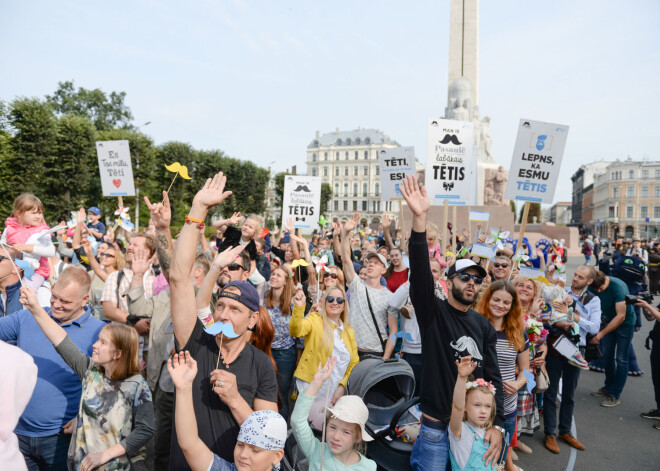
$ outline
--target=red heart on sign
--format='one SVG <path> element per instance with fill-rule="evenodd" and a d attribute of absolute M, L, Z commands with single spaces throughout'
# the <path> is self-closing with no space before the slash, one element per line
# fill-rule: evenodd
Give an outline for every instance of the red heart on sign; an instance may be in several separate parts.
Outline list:
<path fill-rule="evenodd" d="M 115 179 L 112 181 L 114 185 L 118 188 L 121 186 L 121 180 L 119 179 Z"/>

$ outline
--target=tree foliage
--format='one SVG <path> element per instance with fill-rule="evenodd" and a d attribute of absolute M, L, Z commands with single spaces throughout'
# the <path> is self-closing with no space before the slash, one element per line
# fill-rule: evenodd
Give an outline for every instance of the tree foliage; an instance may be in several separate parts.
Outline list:
<path fill-rule="evenodd" d="M 9 102 L 0 101 L 0 215 L 3 219 L 11 214 L 14 199 L 22 192 L 32 192 L 43 201 L 46 221 L 52 225 L 71 217 L 70 212 L 82 207 L 99 206 L 104 217 L 112 221 L 118 204 L 116 198 L 103 198 L 95 142 L 110 140 L 129 140 L 135 186 L 141 198 L 147 195 L 153 202 L 162 200 L 162 191 L 167 190 L 175 175 L 165 169 L 165 165 L 177 162 L 187 166 L 192 180 L 176 179 L 169 193 L 173 208 L 173 225 L 181 225 L 194 195 L 207 178 L 222 170 L 228 177 L 228 189 L 234 193 L 218 210 L 226 217 L 235 211 L 260 214 L 265 210 L 265 193 L 269 177 L 268 171 L 252 163 L 229 157 L 219 150 L 196 150 L 190 144 L 173 141 L 156 146 L 151 138 L 140 132 L 131 125 L 132 116 L 129 109 L 124 103 L 125 93 L 112 92 L 108 95 L 99 90 L 74 89 L 72 82 L 63 82 L 53 96 L 44 99 L 19 97 Z M 129 207 L 133 222 L 138 202 L 140 227 L 146 227 L 150 214 L 145 204 L 134 197 L 123 197 L 124 205 Z"/>
<path fill-rule="evenodd" d="M 529 203 L 525 203 L 530 205 L 527 219 L 527 223 L 534 223 L 534 216 L 536 216 L 538 222 L 540 222 L 541 216 L 541 203 L 530 202 Z M 522 223 L 524 212 L 525 204 L 521 205 L 521 206 L 518 218 L 518 224 Z"/>
<path fill-rule="evenodd" d="M 321 189 L 320 206 L 320 214 L 325 215 L 328 209 L 328 205 L 333 196 L 332 187 L 327 183 L 322 183 Z"/>

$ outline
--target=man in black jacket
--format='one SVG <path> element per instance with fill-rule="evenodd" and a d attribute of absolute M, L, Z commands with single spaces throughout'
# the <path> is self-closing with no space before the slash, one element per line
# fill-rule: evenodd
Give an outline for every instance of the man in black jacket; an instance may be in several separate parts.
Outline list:
<path fill-rule="evenodd" d="M 474 302 L 479 288 L 486 276 L 486 271 L 480 266 L 469 260 L 458 260 L 447 272 L 448 300 L 440 300 L 434 294 L 434 283 L 430 267 L 425 231 L 427 215 L 430 203 L 425 188 L 419 188 L 416 177 L 409 176 L 403 182 L 402 194 L 413 214 L 412 232 L 409 242 L 410 270 L 410 294 L 420 327 L 422 342 L 422 379 L 420 395 L 420 407 L 423 414 L 420 434 L 414 445 L 410 463 L 414 470 L 445 470 L 449 459 L 448 423 L 451 414 L 453 391 L 457 376 L 456 359 L 470 355 L 476 361 L 477 367 L 473 373 L 476 378 L 482 377 L 494 384 L 497 411 L 494 426 L 487 431 L 484 440 L 489 447 L 483 458 L 488 466 L 496 466 L 502 447 L 504 417 L 503 413 L 503 392 L 496 351 L 496 333 L 488 320 L 468 307 Z"/>

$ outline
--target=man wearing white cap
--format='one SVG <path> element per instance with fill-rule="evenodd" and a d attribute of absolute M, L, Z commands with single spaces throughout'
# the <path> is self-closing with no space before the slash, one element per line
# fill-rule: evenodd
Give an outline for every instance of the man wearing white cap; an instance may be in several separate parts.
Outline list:
<path fill-rule="evenodd" d="M 394 344 L 388 338 L 388 328 L 390 336 L 398 331 L 398 313 L 395 309 L 390 307 L 389 302 L 393 293 L 380 283 L 381 278 L 387 270 L 388 264 L 383 256 L 375 252 L 370 253 L 365 257 L 366 275 L 366 280 L 362 280 L 356 273 L 351 261 L 350 234 L 357 226 L 360 214 L 356 213 L 343 225 L 341 245 L 344 275 L 351 294 L 349 304 L 351 315 L 351 322 L 354 328 L 360 360 L 366 357 L 388 358 L 393 354 Z"/>
<path fill-rule="evenodd" d="M 413 214 L 412 230 L 409 245 L 411 270 L 410 283 L 410 294 L 420 328 L 422 343 L 422 379 L 420 395 L 420 408 L 423 414 L 419 437 L 415 442 L 411 458 L 412 470 L 445 470 L 449 460 L 448 425 L 452 408 L 453 387 L 457 376 L 456 359 L 470 355 L 477 364 L 474 375 L 491 382 L 495 388 L 496 414 L 493 426 L 485 434 L 484 441 L 489 450 L 482 456 L 486 466 L 495 465 L 501 452 L 504 428 L 502 383 L 497 360 L 495 331 L 485 317 L 468 308 L 475 300 L 479 288 L 487 275 L 484 268 L 467 259 L 458 260 L 447 271 L 448 300 L 441 300 L 434 295 L 434 281 L 430 269 L 425 229 L 430 204 L 425 187 L 419 188 L 417 178 L 408 176 L 401 187 L 401 192 Z"/>

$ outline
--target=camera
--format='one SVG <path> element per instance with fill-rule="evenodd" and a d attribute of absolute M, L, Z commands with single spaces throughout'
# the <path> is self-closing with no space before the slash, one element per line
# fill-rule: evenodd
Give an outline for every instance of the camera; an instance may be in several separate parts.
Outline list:
<path fill-rule="evenodd" d="M 647 302 L 648 303 L 652 303 L 653 301 L 653 297 L 648 290 L 644 292 L 641 292 L 636 295 L 626 295 L 625 297 L 625 301 L 626 305 L 629 305 L 636 304 L 637 301 L 642 300 Z"/>

